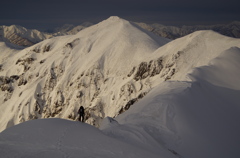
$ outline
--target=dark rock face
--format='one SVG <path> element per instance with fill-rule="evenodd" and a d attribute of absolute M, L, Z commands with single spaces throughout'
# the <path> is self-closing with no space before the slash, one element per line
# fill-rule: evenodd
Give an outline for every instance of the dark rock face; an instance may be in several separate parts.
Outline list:
<path fill-rule="evenodd" d="M 126 111 L 135 103 L 140 99 L 144 97 L 147 93 L 148 92 L 142 92 L 144 93 L 140 93 L 137 98 L 134 98 L 127 102 L 127 104 L 120 109 L 119 114 L 120 114 Z"/>
<path fill-rule="evenodd" d="M 0 90 L 5 93 L 5 95 L 4 102 L 10 99 L 11 99 L 12 94 L 14 90 L 13 86 L 11 85 L 20 78 L 18 77 L 20 76 L 14 75 L 9 77 L 5 76 L 1 76 L 0 79 Z"/>
<path fill-rule="evenodd" d="M 147 63 L 148 62 L 143 62 L 139 65 L 136 73 L 134 77 L 134 78 L 136 81 L 144 79 L 148 77 L 148 76 L 152 77 L 160 73 L 163 68 L 162 61 L 162 59 L 160 58 L 156 60 L 154 60 L 156 61 L 152 60 Z"/>
<path fill-rule="evenodd" d="M 146 62 L 142 62 L 139 66 L 137 72 L 134 77 L 135 80 L 137 81 L 141 79 L 145 79 L 148 75 L 148 63 Z"/>

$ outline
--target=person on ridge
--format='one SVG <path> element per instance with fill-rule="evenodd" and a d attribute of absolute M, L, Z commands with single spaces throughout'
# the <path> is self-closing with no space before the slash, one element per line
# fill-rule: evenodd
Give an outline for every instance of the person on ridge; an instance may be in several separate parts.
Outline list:
<path fill-rule="evenodd" d="M 79 120 L 80 122 L 84 122 L 84 115 L 85 115 L 83 106 L 82 105 L 78 111 L 79 116 Z"/>

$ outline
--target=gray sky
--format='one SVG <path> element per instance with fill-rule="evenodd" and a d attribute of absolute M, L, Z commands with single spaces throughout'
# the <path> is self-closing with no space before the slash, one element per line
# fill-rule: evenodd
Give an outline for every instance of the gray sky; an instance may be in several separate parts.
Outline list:
<path fill-rule="evenodd" d="M 6 25 L 17 24 L 29 28 L 45 29 L 52 28 L 66 24 L 79 24 L 86 21 L 95 22 L 101 21 L 111 16 L 118 16 L 127 20 L 140 22 L 153 23 L 159 23 L 167 25 L 179 25 L 177 26 L 186 25 L 209 24 L 221 24 L 233 21 L 240 21 L 240 0 L 164 0 L 92 0 L 6 0 L 0 2 L 1 7 L 0 12 L 0 25 Z"/>

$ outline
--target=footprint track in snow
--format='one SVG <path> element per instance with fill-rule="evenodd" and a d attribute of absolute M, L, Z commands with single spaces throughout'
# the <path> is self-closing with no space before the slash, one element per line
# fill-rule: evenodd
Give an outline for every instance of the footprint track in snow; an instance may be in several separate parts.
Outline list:
<path fill-rule="evenodd" d="M 70 125 L 69 125 L 63 130 L 61 135 L 59 137 L 57 141 L 56 146 L 57 150 L 61 152 L 62 154 L 63 152 L 64 158 L 70 158 L 70 156 L 68 152 L 64 151 L 63 146 L 63 140 L 67 133 L 71 128 L 71 127 L 77 125 L 75 123 Z"/>

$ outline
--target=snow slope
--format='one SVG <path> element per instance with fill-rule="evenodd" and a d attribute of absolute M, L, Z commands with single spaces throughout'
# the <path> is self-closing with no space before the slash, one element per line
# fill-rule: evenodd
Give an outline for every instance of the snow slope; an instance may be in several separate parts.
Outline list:
<path fill-rule="evenodd" d="M 41 120 L 30 121 L 16 126 L 5 131 L 0 134 L 0 149 L 1 157 L 5 158 L 8 157 L 15 157 L 48 158 L 71 157 L 73 158 L 78 157 L 99 157 L 110 158 L 114 157 L 118 158 L 127 157 L 127 158 L 134 157 L 143 158 L 149 156 L 154 158 L 160 157 L 155 153 L 153 153 L 147 149 L 143 148 L 136 147 L 123 141 L 110 137 L 106 135 L 98 129 L 87 124 L 65 120 L 57 119 L 45 119 Z M 170 153 L 163 153 L 170 158 L 173 157 Z"/>
<path fill-rule="evenodd" d="M 221 53 L 218 57 L 213 59 L 205 66 L 196 68 L 189 75 L 192 81 L 167 81 L 160 84 L 151 90 L 145 97 L 135 104 L 131 106 L 129 110 L 117 117 L 116 120 L 108 117 L 103 120 L 99 130 L 86 124 L 58 119 L 48 119 L 29 121 L 5 130 L 0 135 L 0 147 L 1 156 L 6 157 L 34 157 L 38 158 L 45 157 L 117 157 L 162 157 L 166 158 L 170 157 L 199 158 L 214 158 L 212 157 L 224 158 L 229 157 L 236 158 L 240 156 L 239 147 L 240 138 L 239 134 L 240 130 L 239 124 L 240 118 L 239 114 L 240 110 L 239 104 L 240 98 L 239 99 L 240 92 L 239 81 L 240 75 L 239 71 L 240 65 L 240 48 L 233 47 Z"/>
<path fill-rule="evenodd" d="M 240 155 L 239 149 L 240 143 L 240 138 L 239 134 L 240 130 L 239 124 L 240 118 L 239 114 L 240 110 L 239 101 L 240 103 L 240 90 L 239 83 L 240 75 L 239 71 L 240 65 L 240 48 L 234 47 L 223 52 L 220 56 L 213 60 L 209 65 L 197 68 L 190 74 L 193 81 L 189 82 L 180 82 L 174 81 L 164 82 L 154 89 L 145 97 L 140 101 L 132 106 L 128 111 L 118 117 L 117 120 L 120 124 L 125 124 L 141 127 L 151 135 L 156 140 L 170 149 L 174 151 L 183 157 L 208 158 L 216 157 L 220 158 L 229 157 L 239 157 Z M 110 128 L 114 132 L 112 133 L 119 131 L 118 127 Z"/>
<path fill-rule="evenodd" d="M 19 47 L 8 43 L 2 42 L 0 42 L 0 63 L 1 63 L 5 62 L 3 61 L 9 58 L 9 56 L 13 55 L 20 51 L 22 48 L 23 47 Z"/>

